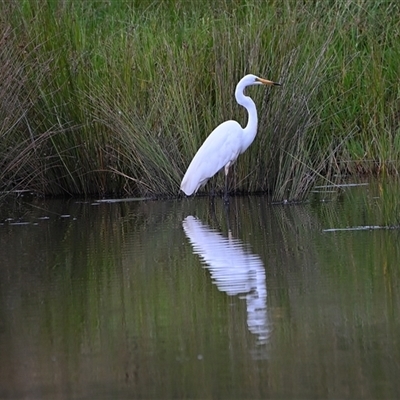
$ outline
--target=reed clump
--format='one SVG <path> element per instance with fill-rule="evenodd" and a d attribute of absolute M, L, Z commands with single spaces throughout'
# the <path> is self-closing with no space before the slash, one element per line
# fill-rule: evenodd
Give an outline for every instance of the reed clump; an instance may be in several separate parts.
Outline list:
<path fill-rule="evenodd" d="M 106 195 L 171 196 L 178 195 L 180 180 L 190 160 L 202 142 L 217 124 L 227 119 L 236 119 L 244 125 L 247 114 L 236 104 L 233 94 L 236 83 L 246 72 L 283 82 L 283 87 L 269 90 L 248 89 L 257 105 L 260 119 L 258 135 L 254 143 L 238 161 L 231 187 L 236 192 L 271 192 L 275 200 L 303 200 L 317 179 L 331 180 L 344 174 L 377 173 L 397 173 L 400 163 L 400 118 L 399 85 L 400 27 L 398 2 L 361 0 L 293 2 L 289 0 L 215 1 L 190 2 L 168 1 L 100 2 L 12 0 L 0 4 L 0 168 L 0 190 L 28 189 L 47 195 Z M 222 180 L 219 176 L 216 183 L 222 188 Z"/>

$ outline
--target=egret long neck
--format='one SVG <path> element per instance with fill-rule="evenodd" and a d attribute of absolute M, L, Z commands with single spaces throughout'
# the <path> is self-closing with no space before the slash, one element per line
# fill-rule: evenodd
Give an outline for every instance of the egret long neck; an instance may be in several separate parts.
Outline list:
<path fill-rule="evenodd" d="M 240 86 L 242 85 L 238 85 L 235 92 L 235 96 L 238 103 L 242 106 L 247 109 L 248 113 L 248 121 L 246 126 L 244 129 L 244 133 L 242 141 L 242 146 L 241 153 L 243 153 L 250 145 L 253 141 L 257 133 L 258 119 L 256 107 L 254 101 L 249 97 L 244 95 L 243 90 L 245 88 Z"/>

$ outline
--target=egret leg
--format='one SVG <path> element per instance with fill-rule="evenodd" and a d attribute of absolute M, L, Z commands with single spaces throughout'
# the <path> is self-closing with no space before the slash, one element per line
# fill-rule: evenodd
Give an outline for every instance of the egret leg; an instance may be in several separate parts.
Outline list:
<path fill-rule="evenodd" d="M 214 179 L 211 184 L 211 188 L 209 192 L 210 201 L 214 201 L 214 199 L 216 195 L 216 184 Z"/>
<path fill-rule="evenodd" d="M 214 206 L 215 200 L 215 190 L 216 189 L 212 188 L 209 194 L 209 202 L 212 208 L 216 207 Z"/>
<path fill-rule="evenodd" d="M 229 165 L 228 163 L 225 167 L 225 183 L 224 200 L 225 204 L 229 204 L 229 200 L 228 185 L 228 179 L 229 169 Z"/>

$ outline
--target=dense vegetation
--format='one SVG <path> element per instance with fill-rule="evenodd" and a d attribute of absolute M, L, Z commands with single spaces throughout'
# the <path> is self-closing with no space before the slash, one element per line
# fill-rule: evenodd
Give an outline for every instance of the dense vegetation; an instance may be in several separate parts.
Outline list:
<path fill-rule="evenodd" d="M 46 195 L 77 194 L 154 196 L 178 195 L 180 179 L 197 148 L 214 127 L 224 120 L 233 118 L 245 125 L 246 113 L 234 100 L 233 93 L 237 81 L 248 72 L 282 82 L 282 88 L 252 88 L 248 90 L 258 106 L 260 119 L 258 136 L 247 152 L 239 158 L 231 184 L 232 190 L 245 192 L 270 191 L 276 200 L 301 200 L 317 179 L 323 178 L 331 181 L 347 174 L 382 173 L 397 174 L 400 164 L 400 91 L 399 87 L 400 31 L 400 2 L 393 0 L 324 0 L 318 1 L 266 0 L 140 1 L 9 0 L 0 2 L 0 190 L 28 189 Z"/>

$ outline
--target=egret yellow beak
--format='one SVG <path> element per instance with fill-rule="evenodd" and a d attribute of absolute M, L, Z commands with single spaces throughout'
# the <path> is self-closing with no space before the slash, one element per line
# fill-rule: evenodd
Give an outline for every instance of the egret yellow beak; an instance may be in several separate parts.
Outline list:
<path fill-rule="evenodd" d="M 272 86 L 281 86 L 281 84 L 276 82 L 271 81 L 266 79 L 258 78 L 255 79 L 265 85 Z"/>

